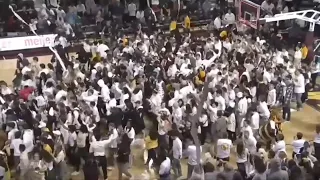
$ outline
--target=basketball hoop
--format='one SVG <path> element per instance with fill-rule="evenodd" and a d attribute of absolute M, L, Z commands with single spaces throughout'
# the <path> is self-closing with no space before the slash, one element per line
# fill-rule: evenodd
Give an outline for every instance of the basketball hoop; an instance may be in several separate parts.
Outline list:
<path fill-rule="evenodd" d="M 255 29 L 258 29 L 258 22 L 257 18 L 261 17 L 260 16 L 260 5 L 259 5 L 247 0 L 240 0 L 240 2 L 238 12 L 238 19 L 240 23 L 245 24 L 245 25 Z"/>

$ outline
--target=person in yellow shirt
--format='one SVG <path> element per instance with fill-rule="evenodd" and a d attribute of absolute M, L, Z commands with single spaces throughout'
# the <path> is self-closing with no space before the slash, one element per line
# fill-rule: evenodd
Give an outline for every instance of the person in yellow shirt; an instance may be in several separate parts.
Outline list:
<path fill-rule="evenodd" d="M 187 32 L 189 32 L 191 27 L 191 21 L 189 16 L 187 15 L 184 20 L 184 27 Z"/>
<path fill-rule="evenodd" d="M 170 32 L 171 32 L 175 31 L 177 28 L 177 21 L 174 19 L 173 19 L 170 24 L 170 30 L 169 28 Z"/>
<path fill-rule="evenodd" d="M 221 40 L 225 40 L 228 36 L 228 34 L 227 30 L 223 30 L 220 34 L 220 36 Z"/>
<path fill-rule="evenodd" d="M 301 53 L 302 51 L 302 60 L 306 59 L 308 54 L 308 49 L 306 45 L 304 44 L 302 44 Z"/>
<path fill-rule="evenodd" d="M 148 157 L 146 163 L 147 164 L 149 164 L 150 160 L 152 159 L 154 162 L 157 156 L 156 150 L 158 146 L 158 133 L 155 131 L 150 131 L 149 135 L 147 137 L 146 135 L 145 141 L 146 149 L 148 153 Z"/>
<path fill-rule="evenodd" d="M 125 47 L 127 46 L 129 42 L 127 37 L 125 36 L 123 36 L 122 40 L 122 44 L 124 48 Z"/>

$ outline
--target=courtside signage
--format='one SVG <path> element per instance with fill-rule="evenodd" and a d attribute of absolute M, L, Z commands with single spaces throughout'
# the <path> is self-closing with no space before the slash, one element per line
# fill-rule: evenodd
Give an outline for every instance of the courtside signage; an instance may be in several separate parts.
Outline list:
<path fill-rule="evenodd" d="M 54 44 L 54 40 L 56 36 L 56 34 L 47 34 L 49 35 L 30 36 L 19 37 L 7 38 L 0 39 L 0 51 L 11 51 L 18 50 L 33 49 L 46 47 L 53 46 Z"/>

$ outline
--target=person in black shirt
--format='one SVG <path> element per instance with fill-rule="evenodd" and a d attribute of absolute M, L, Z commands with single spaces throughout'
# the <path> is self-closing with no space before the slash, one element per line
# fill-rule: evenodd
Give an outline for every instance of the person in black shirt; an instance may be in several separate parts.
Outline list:
<path fill-rule="evenodd" d="M 98 180 L 99 178 L 99 174 L 100 174 L 98 165 L 97 160 L 96 162 L 92 156 L 90 156 L 85 162 L 84 166 L 83 167 L 84 179 L 87 180 Z"/>
<path fill-rule="evenodd" d="M 121 142 L 118 147 L 118 153 L 117 162 L 119 171 L 119 180 L 122 180 L 122 174 L 125 174 L 126 176 L 131 178 L 132 176 L 128 171 L 129 165 L 130 151 L 131 153 L 130 147 L 128 147 L 131 141 L 127 134 L 123 134 L 121 141 Z"/>

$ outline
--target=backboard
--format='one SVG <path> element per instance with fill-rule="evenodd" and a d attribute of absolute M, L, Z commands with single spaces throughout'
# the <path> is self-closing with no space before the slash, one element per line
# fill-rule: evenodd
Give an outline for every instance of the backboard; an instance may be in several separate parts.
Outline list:
<path fill-rule="evenodd" d="M 259 28 L 258 27 L 258 20 L 260 17 L 260 5 L 259 5 L 248 0 L 240 0 L 238 12 L 238 20 L 242 23 L 246 25 L 255 29 Z"/>

